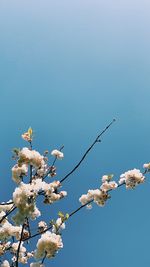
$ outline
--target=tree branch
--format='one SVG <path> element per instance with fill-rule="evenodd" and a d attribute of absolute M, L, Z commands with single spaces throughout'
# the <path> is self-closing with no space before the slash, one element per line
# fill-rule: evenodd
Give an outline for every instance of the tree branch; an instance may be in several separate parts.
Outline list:
<path fill-rule="evenodd" d="M 19 254 L 22 240 L 23 236 L 23 234 L 24 228 L 26 224 L 24 222 L 22 226 L 21 236 L 19 241 L 18 250 L 17 248 L 16 262 L 16 267 L 18 267 Z"/>
<path fill-rule="evenodd" d="M 65 176 L 65 177 L 60 180 L 60 183 L 64 182 L 80 165 L 83 161 L 92 148 L 94 147 L 96 143 L 101 142 L 100 138 L 110 127 L 116 120 L 114 118 L 113 120 L 110 124 L 106 126 L 104 130 L 100 133 L 91 145 L 84 154 L 81 159 L 73 169 L 66 175 Z"/>
<path fill-rule="evenodd" d="M 12 212 L 16 209 L 16 206 L 14 206 L 1 218 L 0 223 L 1 224 L 4 219 Z"/>

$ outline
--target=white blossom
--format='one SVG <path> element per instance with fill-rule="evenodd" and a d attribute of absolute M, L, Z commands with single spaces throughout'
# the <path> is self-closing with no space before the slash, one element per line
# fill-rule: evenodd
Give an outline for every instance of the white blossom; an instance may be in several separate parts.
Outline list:
<path fill-rule="evenodd" d="M 88 190 L 88 193 L 83 195 L 79 198 L 79 202 L 80 201 L 82 205 L 90 204 L 90 206 L 88 206 L 88 208 L 92 208 L 91 207 L 91 204 L 87 202 L 91 202 L 94 201 L 97 205 L 101 206 L 105 206 L 104 205 L 106 201 L 109 197 L 109 195 L 105 192 L 99 189 L 94 189 L 96 190 Z"/>
<path fill-rule="evenodd" d="M 23 245 L 23 243 L 22 241 L 20 246 L 19 253 L 19 257 L 18 262 L 22 263 L 23 264 L 27 264 L 28 259 L 29 257 L 27 256 L 26 249 Z M 11 249 L 11 250 L 15 255 L 17 252 L 20 241 L 17 242 L 12 244 Z"/>
<path fill-rule="evenodd" d="M 64 230 L 65 228 L 65 224 L 62 220 L 61 218 L 58 218 L 53 226 L 52 231 L 53 233 L 57 233 L 58 230 Z"/>
<path fill-rule="evenodd" d="M 60 248 L 64 248 L 63 247 L 62 239 L 60 235 L 56 235 L 55 233 L 51 233 L 50 231 L 45 232 L 47 233 L 42 234 L 40 239 L 38 240 L 37 245 L 37 249 L 35 255 L 36 259 L 44 257 L 44 256 L 46 252 L 46 257 L 49 258 L 53 257 L 57 253 Z"/>
<path fill-rule="evenodd" d="M 92 197 L 87 194 L 83 194 L 79 199 L 79 203 L 80 201 L 82 205 L 84 205 L 88 203 L 88 202 L 92 200 Z"/>
<path fill-rule="evenodd" d="M 60 182 L 58 181 L 54 181 L 51 183 L 46 185 L 44 189 L 45 193 L 45 197 L 46 197 L 44 202 L 47 204 L 52 204 L 54 202 L 59 200 L 67 195 L 67 192 L 65 191 L 60 191 L 59 193 L 57 189 L 60 187 Z"/>
<path fill-rule="evenodd" d="M 44 267 L 44 265 L 39 262 L 33 262 L 35 263 L 31 263 L 30 266 L 31 267 Z"/>
<path fill-rule="evenodd" d="M 18 208 L 18 212 L 17 213 L 13 218 L 16 223 L 17 224 L 22 223 L 25 217 L 28 217 L 34 219 L 39 216 L 40 216 L 40 213 L 36 206 L 35 201 L 37 194 L 37 193 L 38 192 L 34 191 L 33 184 L 24 184 L 22 181 L 19 186 L 19 187 L 16 188 L 13 194 L 13 201 L 17 208 Z"/>
<path fill-rule="evenodd" d="M 27 164 L 23 164 L 22 166 L 18 166 L 18 164 L 16 164 L 12 169 L 12 178 L 16 183 L 20 183 L 21 181 L 21 177 L 25 175 L 27 175 L 28 169 L 28 168 Z"/>
<path fill-rule="evenodd" d="M 40 221 L 38 224 L 38 228 L 40 232 L 46 230 L 47 229 L 47 225 L 45 221 Z"/>
<path fill-rule="evenodd" d="M 32 141 L 32 137 L 33 131 L 31 127 L 28 129 L 28 131 L 21 135 L 24 140 L 30 142 Z"/>
<path fill-rule="evenodd" d="M 114 174 L 110 174 L 108 175 L 103 175 L 102 178 L 102 183 L 107 182 L 108 182 L 112 179 L 113 175 Z"/>
<path fill-rule="evenodd" d="M 114 181 L 109 182 L 105 181 L 106 182 L 103 182 L 100 188 L 101 190 L 106 192 L 113 189 L 117 188 L 118 184 Z"/>
<path fill-rule="evenodd" d="M 20 164 L 23 163 L 29 164 L 35 167 L 36 168 L 40 168 L 44 165 L 45 165 L 44 157 L 40 155 L 40 153 L 35 150 L 30 150 L 29 148 L 25 147 L 19 152 L 19 162 Z"/>
<path fill-rule="evenodd" d="M 56 157 L 58 159 L 63 159 L 64 158 L 64 154 L 60 151 L 56 149 L 52 151 L 51 154 L 51 155 Z"/>
<path fill-rule="evenodd" d="M 10 210 L 13 206 L 13 203 L 11 204 L 8 203 L 13 201 L 11 200 L 9 200 L 7 205 L 7 201 L 4 206 L 4 202 L 3 201 L 0 205 L 0 213 L 1 211 L 5 211 L 5 212 Z"/>
<path fill-rule="evenodd" d="M 4 260 L 1 265 L 1 267 L 10 267 L 10 265 L 8 261 L 6 260 Z"/>
<path fill-rule="evenodd" d="M 11 242 L 4 242 L 0 244 L 0 255 L 1 257 L 10 246 Z"/>
<path fill-rule="evenodd" d="M 4 216 L 6 216 L 6 212 L 5 211 L 2 211 L 0 212 L 0 220 L 2 220 L 1 224 L 3 224 L 7 222 L 7 217 L 5 217 L 5 219 L 4 219 Z M 3 219 L 3 220 L 2 220 Z"/>
<path fill-rule="evenodd" d="M 0 226 L 0 239 L 3 240 L 10 239 L 11 237 L 15 237 L 18 241 L 20 238 L 21 230 L 21 226 L 14 226 L 10 223 L 7 220 L 2 226 L 1 228 Z"/>
<path fill-rule="evenodd" d="M 125 183 L 126 184 L 126 188 L 131 189 L 138 185 L 139 184 L 144 182 L 145 178 L 141 172 L 139 171 L 141 170 L 135 169 L 131 170 L 130 170 L 124 173 L 120 176 L 119 184 Z"/>
<path fill-rule="evenodd" d="M 146 170 L 150 170 L 150 163 L 145 163 L 144 165 L 143 163 L 143 168 L 148 169 Z"/>

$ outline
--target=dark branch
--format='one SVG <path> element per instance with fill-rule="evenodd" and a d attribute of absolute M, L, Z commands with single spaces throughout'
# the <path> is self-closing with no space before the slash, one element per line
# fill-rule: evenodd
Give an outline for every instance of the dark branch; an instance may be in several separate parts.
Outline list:
<path fill-rule="evenodd" d="M 108 129 L 116 120 L 114 118 L 113 120 L 110 124 L 106 126 L 104 130 L 100 133 L 91 145 L 87 150 L 84 155 L 83 155 L 81 159 L 77 164 L 65 177 L 60 180 L 60 183 L 64 182 L 80 165 L 83 161 L 87 155 L 94 146 L 96 143 L 101 142 L 100 138 Z"/>
<path fill-rule="evenodd" d="M 17 208 L 14 206 L 1 218 L 0 223 L 1 224 L 4 219 L 12 212 Z"/>
<path fill-rule="evenodd" d="M 14 203 L 15 202 L 11 201 L 9 202 L 4 202 L 0 203 L 0 205 L 10 205 Z"/>
<path fill-rule="evenodd" d="M 18 267 L 19 254 L 22 240 L 23 238 L 23 234 L 24 228 L 26 224 L 24 223 L 23 222 L 22 228 L 21 235 L 18 247 L 17 251 L 16 260 L 16 267 Z"/>

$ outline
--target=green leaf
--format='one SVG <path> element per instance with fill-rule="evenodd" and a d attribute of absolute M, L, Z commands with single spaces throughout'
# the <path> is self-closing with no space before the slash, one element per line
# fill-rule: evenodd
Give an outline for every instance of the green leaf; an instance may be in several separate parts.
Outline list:
<path fill-rule="evenodd" d="M 64 219 L 65 218 L 65 214 L 64 216 L 63 212 L 59 211 L 58 214 L 58 216 L 62 219 Z"/>
<path fill-rule="evenodd" d="M 70 216 L 68 215 L 70 214 L 66 213 L 65 218 L 67 220 L 68 220 Z"/>
<path fill-rule="evenodd" d="M 30 137 L 32 136 L 33 132 L 32 128 L 30 127 L 28 130 L 28 135 L 29 133 Z"/>

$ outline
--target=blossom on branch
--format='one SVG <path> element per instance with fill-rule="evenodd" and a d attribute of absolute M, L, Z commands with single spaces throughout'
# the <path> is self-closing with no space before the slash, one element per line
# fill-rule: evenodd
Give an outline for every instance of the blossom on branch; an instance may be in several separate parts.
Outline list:
<path fill-rule="evenodd" d="M 44 265 L 39 262 L 34 262 L 36 263 L 32 263 L 31 262 L 30 267 L 44 267 Z"/>
<path fill-rule="evenodd" d="M 51 154 L 51 155 L 56 157 L 58 159 L 63 159 L 64 158 L 64 154 L 60 151 L 56 149 L 52 151 Z"/>
<path fill-rule="evenodd" d="M 47 233 L 42 234 L 40 239 L 38 240 L 37 245 L 37 249 L 35 253 L 35 258 L 43 258 L 45 256 L 45 252 L 47 258 L 51 258 L 55 256 L 55 255 L 61 247 L 62 249 L 63 247 L 63 245 L 61 236 L 58 234 L 57 236 L 55 233 L 51 233 L 50 231 L 45 232 Z"/>
<path fill-rule="evenodd" d="M 123 184 L 124 183 L 126 184 L 126 188 L 128 189 L 132 189 L 139 184 L 143 183 L 145 179 L 145 178 L 142 173 L 141 173 L 139 169 L 135 169 L 135 168 L 132 170 L 130 170 L 124 173 L 120 176 L 119 184 Z"/>
<path fill-rule="evenodd" d="M 44 259 L 54 257 L 59 250 L 63 248 L 63 244 L 61 234 L 61 230 L 65 229 L 65 222 L 72 216 L 84 207 L 91 208 L 92 206 L 92 202 L 94 202 L 99 206 L 104 206 L 106 202 L 110 197 L 109 192 L 123 185 L 131 189 L 144 182 L 145 178 L 144 175 L 150 171 L 150 162 L 143 165 L 146 170 L 142 173 L 137 169 L 130 170 L 124 173 L 120 176 L 119 183 L 112 181 L 113 175 L 111 174 L 102 176 L 102 184 L 96 189 L 92 189 L 88 190 L 87 194 L 83 194 L 79 199 L 82 205 L 70 213 L 65 214 L 61 211 L 58 212 L 58 217 L 56 220 L 50 217 L 49 222 L 45 222 L 42 218 L 33 228 L 31 224 L 32 220 L 36 220 L 42 213 L 37 207 L 37 200 L 43 199 L 43 204 L 52 204 L 68 195 L 67 192 L 61 189 L 63 183 L 80 165 L 86 156 L 96 143 L 98 143 L 102 134 L 109 128 L 112 123 L 110 123 L 98 136 L 92 144 L 87 150 L 76 166 L 63 178 L 59 180 L 54 180 L 50 182 L 46 182 L 51 176 L 51 180 L 56 174 L 56 168 L 55 163 L 57 159 L 61 159 L 65 156 L 61 151 L 63 147 L 58 150 L 52 150 L 51 155 L 55 157 L 52 164 L 48 164 L 47 150 L 42 156 L 38 151 L 32 149 L 32 128 L 29 128 L 27 132 L 22 135 L 23 139 L 29 142 L 30 148 L 25 147 L 21 149 L 14 149 L 16 163 L 12 169 L 12 179 L 17 183 L 17 187 L 14 189 L 12 200 L 0 203 L 0 256 L 4 257 L 5 253 L 9 253 L 10 264 L 7 260 L 1 260 L 1 267 L 8 267 L 13 266 L 18 267 L 20 263 L 32 267 L 44 267 Z M 40 235 L 35 250 L 28 251 L 26 250 L 32 246 L 26 246 L 29 240 Z M 35 258 L 35 262 L 27 261 L 33 257 Z M 27 176 L 28 183 L 23 180 L 24 176 Z M 17 212 L 12 215 L 12 212 Z M 12 259 L 10 257 L 12 253 Z"/>
<path fill-rule="evenodd" d="M 79 199 L 79 201 L 80 201 L 82 205 L 89 204 L 91 203 L 88 203 L 94 201 L 97 205 L 102 206 L 104 206 L 107 199 L 111 198 L 110 197 L 107 193 L 99 189 L 94 189 L 96 190 L 88 190 L 88 193 L 87 194 L 83 194 Z M 91 206 L 88 207 L 91 208 Z"/>
<path fill-rule="evenodd" d="M 28 131 L 21 135 L 24 140 L 30 142 L 32 142 L 33 131 L 31 127 L 28 129 Z"/>
<path fill-rule="evenodd" d="M 143 163 L 143 168 L 148 169 L 146 170 L 150 171 L 150 163 L 145 163 L 144 165 Z"/>
<path fill-rule="evenodd" d="M 13 166 L 12 171 L 12 178 L 17 184 L 21 182 L 23 176 L 26 176 L 28 171 L 28 165 L 26 164 L 22 164 L 21 166 L 17 166 L 19 165 L 17 164 Z"/>
<path fill-rule="evenodd" d="M 29 164 L 35 167 L 36 168 L 41 168 L 44 164 L 45 166 L 44 156 L 41 156 L 40 153 L 35 150 L 30 150 L 29 148 L 25 147 L 23 148 L 21 148 L 23 149 L 19 151 L 19 159 L 18 161 L 19 165 L 25 164 Z"/>
<path fill-rule="evenodd" d="M 114 189 L 118 187 L 118 185 L 115 181 L 111 181 L 109 182 L 105 181 L 104 184 L 103 182 L 100 188 L 102 191 L 106 192 L 110 190 Z"/>
<path fill-rule="evenodd" d="M 4 260 L 1 265 L 1 267 L 10 267 L 10 265 L 8 261 L 6 260 Z"/>

